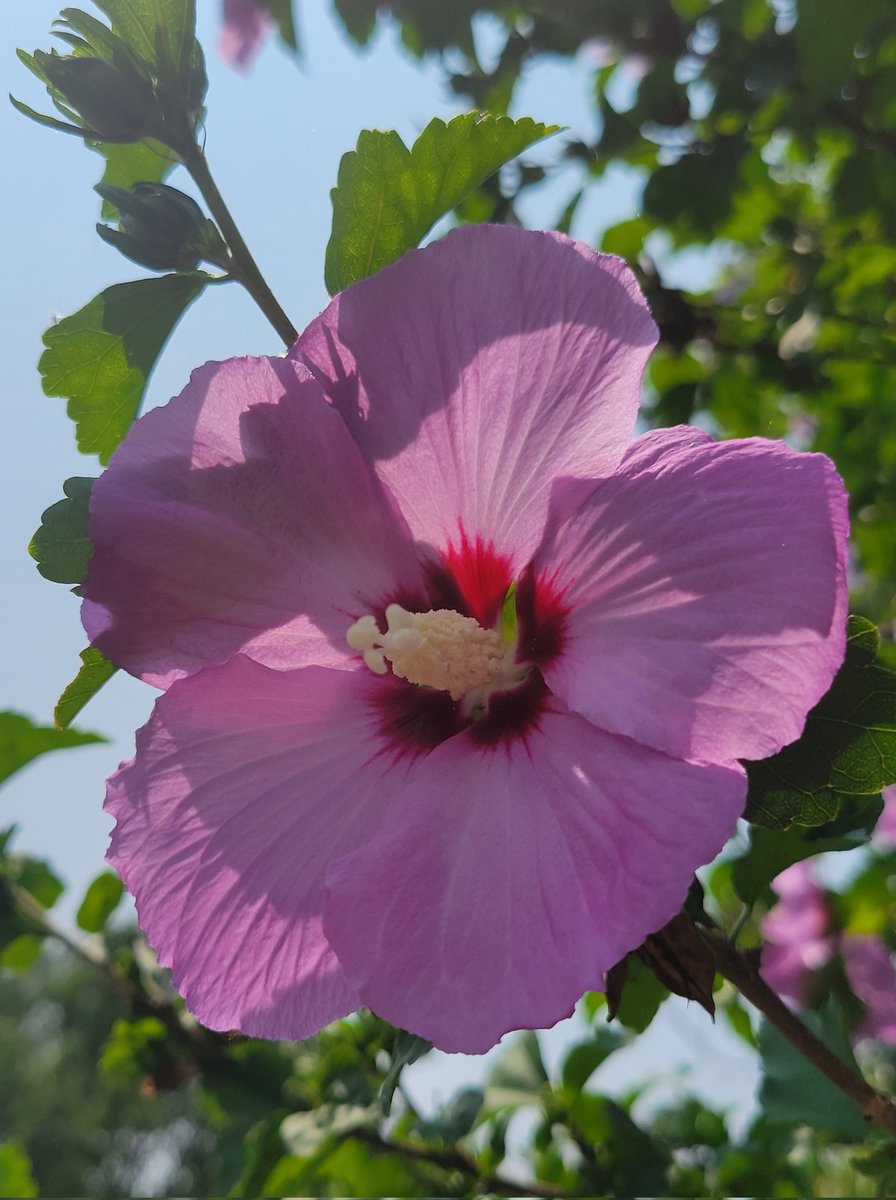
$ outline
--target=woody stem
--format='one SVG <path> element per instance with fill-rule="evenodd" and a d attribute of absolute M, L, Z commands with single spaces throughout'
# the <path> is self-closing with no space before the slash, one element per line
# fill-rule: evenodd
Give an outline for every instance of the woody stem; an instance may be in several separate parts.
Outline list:
<path fill-rule="evenodd" d="M 756 956 L 741 950 L 716 930 L 701 929 L 702 934 L 715 951 L 717 971 L 735 986 L 799 1052 L 819 1070 L 859 1108 L 867 1121 L 896 1137 L 896 1107 L 888 1097 L 872 1088 L 861 1075 L 838 1058 L 784 1003 L 761 977 Z"/>

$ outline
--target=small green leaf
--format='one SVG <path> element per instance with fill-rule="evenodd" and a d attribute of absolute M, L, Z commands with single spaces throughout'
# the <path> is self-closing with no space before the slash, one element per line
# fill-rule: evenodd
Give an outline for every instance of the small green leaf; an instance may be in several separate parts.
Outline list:
<path fill-rule="evenodd" d="M 87 532 L 90 494 L 94 480 L 86 477 L 73 477 L 63 483 L 63 490 L 66 498 L 52 505 L 42 513 L 41 524 L 29 545 L 29 552 L 36 561 L 39 573 L 48 580 L 66 584 L 80 584 L 85 580 L 93 546 Z"/>
<path fill-rule="evenodd" d="M 807 1059 L 767 1021 L 762 1021 L 759 1033 L 759 1045 L 763 1071 L 760 1099 L 764 1111 L 769 1120 L 797 1123 L 833 1133 L 841 1141 L 863 1141 L 867 1136 L 868 1128 L 859 1109 Z M 801 1017 L 832 1053 L 853 1070 L 857 1070 L 842 1015 L 830 1001 L 821 1013 L 807 1012 Z"/>
<path fill-rule="evenodd" d="M 199 273 L 187 275 L 172 274 L 109 287 L 78 312 L 63 319 L 43 335 L 46 349 L 39 362 L 45 394 L 67 398 L 69 416 L 75 421 L 79 450 L 97 455 L 105 464 L 135 418 L 155 362 L 179 318 L 200 293 L 210 278 Z"/>
<path fill-rule="evenodd" d="M 299 52 L 299 44 L 293 10 L 293 0 L 262 0 L 268 10 L 277 27 L 280 38 L 284 44 L 295 52 Z"/>
<path fill-rule="evenodd" d="M 630 954 L 627 960 L 628 969 L 619 1005 L 615 1017 L 621 1024 L 638 1033 L 642 1032 L 649 1026 L 664 1000 L 668 997 L 669 991 L 657 978 L 653 971 L 634 954 Z"/>
<path fill-rule="evenodd" d="M 121 900 L 124 892 L 123 883 L 117 875 L 110 871 L 104 871 L 95 878 L 89 886 L 77 913 L 76 919 L 79 927 L 89 933 L 98 933 L 104 929 L 109 918 Z"/>
<path fill-rule="evenodd" d="M 862 618 L 851 618 L 846 659 L 828 692 L 810 713 L 801 739 L 766 760 L 746 763 L 750 784 L 745 815 L 752 823 L 774 829 L 786 829 L 793 825 L 820 826 L 836 818 L 844 796 L 874 795 L 896 779 L 896 674 L 876 662 L 871 653 L 876 647 L 876 629 Z"/>
<path fill-rule="evenodd" d="M 380 1102 L 384 1116 L 389 1114 L 394 1094 L 404 1067 L 416 1061 L 432 1048 L 432 1043 L 425 1039 L 397 1028 L 391 1051 L 391 1063 L 380 1090 Z"/>
<path fill-rule="evenodd" d="M 534 1032 L 526 1031 L 519 1034 L 503 1053 L 487 1078 L 485 1097 L 485 1108 L 489 1110 L 538 1103 L 548 1084 L 548 1076 L 544 1066 L 537 1037 Z"/>
<path fill-rule="evenodd" d="M 65 890 L 65 886 L 45 861 L 32 858 L 18 859 L 16 878 L 17 884 L 28 893 L 45 909 L 52 908 Z"/>
<path fill-rule="evenodd" d="M 5 1141 L 0 1147 L 0 1195 L 8 1197 L 28 1198 L 39 1196 L 38 1188 L 31 1171 L 31 1161 L 22 1147 L 16 1141 Z"/>
<path fill-rule="evenodd" d="M 563 1088 L 570 1093 L 577 1093 L 582 1090 L 593 1073 L 613 1052 L 624 1044 L 623 1039 L 611 1028 L 605 1025 L 596 1028 L 589 1040 L 576 1044 L 569 1050 L 563 1063 L 561 1077 Z"/>
<path fill-rule="evenodd" d="M 409 151 L 397 132 L 362 131 L 355 151 L 343 155 L 336 188 L 332 191 L 333 225 L 326 255 L 325 278 L 331 294 L 393 262 L 419 243 L 435 222 L 508 161 L 558 128 L 525 118 L 515 121 L 506 117 L 493 118 L 473 112 L 456 117 L 447 124 L 436 118 L 426 127 Z"/>
<path fill-rule="evenodd" d="M 105 741 L 100 735 L 72 730 L 37 726 L 24 715 L 9 711 L 0 712 L 0 782 L 4 781 L 36 757 L 51 751 Z"/>
<path fill-rule="evenodd" d="M 65 688 L 56 705 L 54 712 L 54 719 L 58 729 L 67 729 L 78 714 L 100 689 L 119 669 L 94 647 L 87 647 L 80 655 L 82 665 L 75 679 Z"/>
<path fill-rule="evenodd" d="M 34 933 L 23 933 L 16 937 L 5 945 L 0 953 L 0 967 L 10 970 L 16 973 L 23 973 L 29 969 L 39 955 L 44 941 Z M 11 1193 L 2 1192 L 3 1196 Z"/>

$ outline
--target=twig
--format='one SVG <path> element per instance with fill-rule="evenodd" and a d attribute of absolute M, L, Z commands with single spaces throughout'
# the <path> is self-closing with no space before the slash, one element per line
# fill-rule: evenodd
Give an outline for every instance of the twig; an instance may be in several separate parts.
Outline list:
<path fill-rule="evenodd" d="M 744 997 L 758 1009 L 793 1046 L 837 1087 L 860 1109 L 866 1120 L 896 1137 L 896 1107 L 888 1097 L 872 1088 L 861 1075 L 843 1062 L 792 1012 L 761 977 L 756 956 L 741 950 L 717 931 L 701 929 L 701 933 L 715 951 L 718 972 L 737 987 Z"/>
<path fill-rule="evenodd" d="M 288 348 L 294 343 L 298 336 L 297 331 L 273 294 L 245 242 L 212 176 L 203 151 L 191 139 L 178 149 L 182 160 L 199 188 L 226 241 L 232 259 L 231 275 L 245 287 Z"/>
<path fill-rule="evenodd" d="M 482 1174 L 475 1158 L 458 1148 L 443 1150 L 413 1142 L 388 1140 L 372 1128 L 353 1129 L 348 1135 L 384 1152 L 425 1162 L 448 1171 L 458 1171 L 474 1178 L 479 1186 L 477 1192 L 508 1196 L 531 1196 L 551 1200 L 568 1195 L 563 1189 L 539 1180 L 523 1182 L 497 1174 Z"/>

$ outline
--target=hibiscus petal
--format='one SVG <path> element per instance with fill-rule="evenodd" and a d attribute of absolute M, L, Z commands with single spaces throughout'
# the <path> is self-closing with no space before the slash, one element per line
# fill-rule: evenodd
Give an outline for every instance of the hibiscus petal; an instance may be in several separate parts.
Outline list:
<path fill-rule="evenodd" d="M 136 760 L 123 766 L 110 782 L 106 807 L 117 820 L 108 857 L 136 898 L 140 924 L 191 1010 L 211 1029 L 239 1029 L 254 1036 L 302 1038 L 359 1006 L 321 929 L 324 873 L 329 858 L 365 840 L 378 820 L 384 794 L 400 784 L 405 768 L 381 752 L 380 715 L 371 698 L 380 681 L 368 673 L 311 668 L 279 673 L 238 655 L 223 667 L 210 668 L 176 684 L 158 701 L 151 720 L 138 736 Z"/>
<path fill-rule="evenodd" d="M 600 486 L 539 555 L 535 569 L 556 578 L 566 611 L 562 652 L 543 669 L 548 683 L 573 708 L 602 728 L 627 735 L 670 754 L 718 762 L 766 757 L 800 735 L 808 712 L 827 690 L 844 656 L 846 607 L 845 554 L 848 523 L 845 492 L 831 462 L 822 455 L 796 454 L 782 445 L 759 439 L 716 444 L 694 430 L 656 431 L 636 442 L 613 478 Z"/>
<path fill-rule="evenodd" d="M 745 780 L 741 769 L 679 762 L 625 739 L 601 732 L 573 713 L 544 712 L 525 738 L 486 747 L 477 744 L 473 731 L 451 738 L 418 763 L 374 840 L 330 866 L 323 925 L 348 977 L 365 1003 L 382 1016 L 450 1051 L 483 1052 L 511 1028 L 548 1026 L 569 1014 L 585 989 L 603 987 L 603 973 L 675 914 L 685 897 L 695 868 L 715 855 L 733 829 L 744 800 Z"/>
<path fill-rule="evenodd" d="M 362 459 L 343 423 L 302 367 L 281 359 L 249 358 L 207 364 L 195 372 L 183 394 L 138 421 L 93 489 L 89 529 L 95 548 L 86 583 L 82 619 L 92 641 L 116 664 L 159 686 L 241 650 L 270 666 L 346 665 L 345 632 L 351 622 L 401 590 L 413 591 L 422 586 L 414 547 L 398 512 Z"/>
<path fill-rule="evenodd" d="M 307 364 L 345 417 L 365 456 L 393 491 L 416 538 L 441 550 L 465 533 L 515 555 L 515 567 L 522 568 L 537 544 L 547 511 L 551 484 L 557 475 L 598 478 L 613 472 L 631 437 L 639 402 L 641 374 L 657 333 L 633 275 L 618 258 L 598 254 L 561 235 L 494 226 L 465 226 L 340 294 L 299 339 L 290 354 Z"/>

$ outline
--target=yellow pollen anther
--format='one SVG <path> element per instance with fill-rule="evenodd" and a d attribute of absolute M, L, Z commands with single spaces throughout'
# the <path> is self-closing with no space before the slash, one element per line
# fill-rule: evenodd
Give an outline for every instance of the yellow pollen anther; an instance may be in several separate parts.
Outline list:
<path fill-rule="evenodd" d="M 347 640 L 352 649 L 362 652 L 367 667 L 380 674 L 387 672 L 386 659 L 391 662 L 393 674 L 410 682 L 449 692 L 453 700 L 458 700 L 468 693 L 498 683 L 504 676 L 505 647 L 499 631 L 482 628 L 475 619 L 447 609 L 410 614 L 398 604 L 390 604 L 386 610 L 387 632 L 382 634 L 371 615 L 363 616 L 348 629 Z"/>

